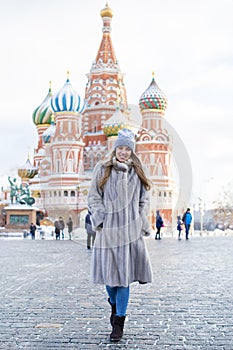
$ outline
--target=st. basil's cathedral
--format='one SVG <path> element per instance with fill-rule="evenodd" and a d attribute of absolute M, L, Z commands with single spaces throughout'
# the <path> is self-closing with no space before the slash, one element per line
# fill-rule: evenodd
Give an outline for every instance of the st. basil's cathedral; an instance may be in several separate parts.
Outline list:
<path fill-rule="evenodd" d="M 171 170 L 172 138 L 163 127 L 163 122 L 167 105 L 167 98 L 158 86 L 153 75 L 148 88 L 142 94 L 139 100 L 139 106 L 141 117 L 141 126 L 128 105 L 126 88 L 124 82 L 124 75 L 121 71 L 113 46 L 111 38 L 111 24 L 113 13 L 107 3 L 100 13 L 103 22 L 102 33 L 102 39 L 95 59 L 87 76 L 84 102 L 72 86 L 68 71 L 65 84 L 59 91 L 53 94 L 50 86 L 46 97 L 33 113 L 33 119 L 38 135 L 38 143 L 33 156 L 33 165 L 28 158 L 24 167 L 17 171 L 23 182 L 29 184 L 32 195 L 35 199 L 35 205 L 43 211 L 46 216 L 53 218 L 60 216 L 67 217 L 71 216 L 78 227 L 87 208 L 86 199 L 94 166 L 101 160 L 105 159 L 111 151 L 119 130 L 126 127 L 130 129 L 135 133 L 136 141 L 136 153 L 147 168 L 152 183 L 150 216 L 150 220 L 153 225 L 155 221 L 156 210 L 160 210 L 167 228 L 171 227 L 172 221 L 176 220 L 176 214 L 172 211 L 176 195 L 176 187 Z"/>

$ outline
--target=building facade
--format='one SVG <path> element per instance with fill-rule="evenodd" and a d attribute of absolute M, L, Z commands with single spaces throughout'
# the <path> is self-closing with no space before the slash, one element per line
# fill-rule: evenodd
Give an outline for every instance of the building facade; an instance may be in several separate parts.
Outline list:
<path fill-rule="evenodd" d="M 33 113 L 33 119 L 38 135 L 38 143 L 34 151 L 33 168 L 38 170 L 38 174 L 28 180 L 33 195 L 36 200 L 36 206 L 44 210 L 47 216 L 53 217 L 61 215 L 69 217 L 72 213 L 74 221 L 80 224 L 80 213 L 86 209 L 86 198 L 91 179 L 93 169 L 97 162 L 106 158 L 109 154 L 116 138 L 119 130 L 125 127 L 129 128 L 135 133 L 136 141 L 136 152 L 141 160 L 146 165 L 152 184 L 150 221 L 154 224 L 156 210 L 160 210 L 164 218 L 166 227 L 170 228 L 176 214 L 172 212 L 173 204 L 175 200 L 176 189 L 171 169 L 172 138 L 163 126 L 163 122 L 167 105 L 167 98 L 156 83 L 154 75 L 148 88 L 143 92 L 139 101 L 139 108 L 141 115 L 141 121 L 135 122 L 135 117 L 128 104 L 126 88 L 124 82 L 124 75 L 121 71 L 113 46 L 111 38 L 111 24 L 113 13 L 107 4 L 100 14 L 103 22 L 102 33 L 102 39 L 95 59 L 87 76 L 87 82 L 85 90 L 85 101 L 81 100 L 80 96 L 74 89 L 70 81 L 69 73 L 67 73 L 67 79 L 63 87 L 57 93 L 53 94 L 50 85 L 46 97 Z"/>

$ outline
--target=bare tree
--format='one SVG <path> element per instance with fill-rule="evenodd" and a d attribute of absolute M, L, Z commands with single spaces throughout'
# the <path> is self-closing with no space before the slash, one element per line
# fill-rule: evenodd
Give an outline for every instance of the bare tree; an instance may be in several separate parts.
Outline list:
<path fill-rule="evenodd" d="M 222 224 L 225 228 L 232 227 L 233 229 L 233 180 L 230 182 L 225 186 L 224 186 L 222 191 L 219 196 L 218 200 L 214 201 L 215 206 L 216 210 L 215 208 L 214 218 L 217 223 Z"/>

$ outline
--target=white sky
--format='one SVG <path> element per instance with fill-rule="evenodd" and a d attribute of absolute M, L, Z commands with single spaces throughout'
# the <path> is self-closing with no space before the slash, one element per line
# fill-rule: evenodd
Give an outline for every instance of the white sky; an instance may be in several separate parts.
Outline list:
<path fill-rule="evenodd" d="M 212 199 L 233 176 L 233 143 L 232 139 L 233 121 L 233 26 L 232 18 L 233 8 L 233 0 L 142 0 L 108 0 L 114 14 L 112 22 L 112 42 L 122 71 L 124 72 L 129 104 L 137 104 L 141 95 L 150 84 L 153 70 L 155 73 L 155 80 L 168 98 L 168 107 L 165 117 L 178 133 L 186 146 L 193 166 L 194 182 L 193 190 L 195 195 L 202 195 L 208 200 Z M 37 143 L 36 129 L 32 121 L 32 113 L 45 97 L 51 80 L 54 93 L 62 87 L 66 79 L 66 71 L 70 69 L 70 80 L 75 90 L 84 97 L 86 77 L 96 56 L 102 36 L 102 21 L 100 11 L 105 5 L 105 0 L 33 0 L 0 0 L 0 24 L 1 28 L 0 41 L 1 50 L 0 79 L 0 104 L 1 108 L 0 153 L 1 164 L 0 177 L 2 186 L 4 175 L 17 175 L 17 168 L 25 163 L 29 152 L 32 160 L 33 150 Z"/>

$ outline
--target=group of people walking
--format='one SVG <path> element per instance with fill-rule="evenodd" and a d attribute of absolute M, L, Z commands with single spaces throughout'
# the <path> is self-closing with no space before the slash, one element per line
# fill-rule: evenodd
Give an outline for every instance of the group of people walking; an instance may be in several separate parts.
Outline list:
<path fill-rule="evenodd" d="M 65 223 L 62 217 L 58 217 L 60 218 L 54 222 L 54 226 L 55 236 L 56 240 L 60 240 L 62 236 L 63 241 L 65 237 L 64 231 L 65 229 Z M 35 236 L 36 230 L 40 231 L 41 234 L 42 232 L 42 228 L 38 227 L 38 230 L 37 227 L 34 223 L 31 223 L 29 228 L 32 241 L 33 240 L 35 240 Z M 72 239 L 73 223 L 72 219 L 70 216 L 69 219 L 67 223 L 67 225 L 69 237 L 70 241 Z"/>
<path fill-rule="evenodd" d="M 192 216 L 190 210 L 190 208 L 187 208 L 186 212 L 183 215 L 181 220 L 181 216 L 177 216 L 177 226 L 178 236 L 178 240 L 181 240 L 181 234 L 184 228 L 185 232 L 185 237 L 188 241 L 189 237 L 189 233 L 192 220 Z M 161 239 L 161 228 L 164 227 L 164 223 L 159 211 L 157 211 L 156 214 L 156 227 L 157 231 L 155 235 L 155 239 Z"/>
<path fill-rule="evenodd" d="M 65 223 L 62 217 L 59 217 L 59 220 L 54 221 L 55 233 L 56 240 L 60 240 L 62 236 L 63 241 L 64 239 L 64 235 Z M 72 218 L 70 216 L 69 219 L 67 223 L 68 232 L 69 236 L 69 240 L 73 239 L 72 238 L 73 224 Z"/>
<path fill-rule="evenodd" d="M 181 220 L 181 216 L 177 216 L 177 224 L 178 236 L 178 240 L 181 240 L 181 234 L 183 229 L 185 229 L 185 237 L 187 241 L 189 238 L 189 233 L 192 220 L 192 216 L 190 210 L 190 208 L 187 208 L 186 212 L 183 215 Z"/>

